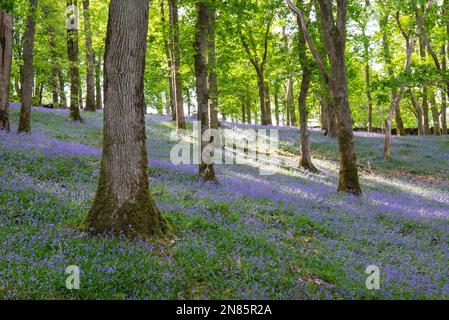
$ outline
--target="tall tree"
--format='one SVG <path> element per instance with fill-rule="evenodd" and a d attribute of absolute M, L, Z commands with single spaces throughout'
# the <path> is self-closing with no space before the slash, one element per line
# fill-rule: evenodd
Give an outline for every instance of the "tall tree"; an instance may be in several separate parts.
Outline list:
<path fill-rule="evenodd" d="M 79 12 L 77 5 L 77 0 L 67 0 L 68 10 L 67 14 L 69 20 L 67 26 L 67 42 L 68 56 L 70 64 L 70 119 L 73 121 L 83 121 L 80 114 L 80 100 L 79 98 L 80 94 L 79 63 L 79 53 L 78 17 Z"/>
<path fill-rule="evenodd" d="M 271 18 L 266 25 L 265 32 L 263 40 L 263 52 L 261 57 L 258 56 L 257 48 L 252 49 L 249 42 L 239 28 L 240 36 L 241 41 L 247 55 L 251 63 L 254 67 L 257 73 L 258 81 L 259 95 L 262 125 L 272 125 L 271 114 L 267 109 L 267 85 L 265 77 L 265 69 L 267 61 L 268 51 L 268 44 L 272 21 Z"/>
<path fill-rule="evenodd" d="M 351 110 L 349 104 L 347 69 L 345 60 L 346 42 L 347 0 L 338 0 L 336 7 L 336 15 L 334 16 L 333 0 L 318 0 L 321 18 L 321 27 L 323 30 L 326 49 L 329 57 L 330 67 L 330 73 L 328 73 L 322 61 L 319 57 L 310 36 L 304 15 L 290 0 L 285 0 L 290 9 L 295 12 L 300 20 L 301 29 L 304 34 L 306 41 L 324 79 L 329 88 L 333 101 L 338 123 L 338 136 L 340 159 L 339 183 L 338 190 L 351 193 L 355 195 L 361 195 L 362 191 L 360 186 L 353 134 Z"/>
<path fill-rule="evenodd" d="M 34 48 L 36 24 L 37 0 L 29 0 L 28 4 L 29 4 L 25 35 L 24 38 L 23 61 L 23 70 L 21 90 L 21 108 L 19 126 L 18 131 L 19 133 L 31 131 L 31 111 L 33 87 L 34 71 Z"/>
<path fill-rule="evenodd" d="M 163 31 L 164 52 L 165 54 L 169 72 L 168 81 L 169 92 L 167 100 L 167 115 L 171 115 L 173 121 L 176 121 L 176 107 L 173 78 L 173 59 L 172 48 L 170 39 L 169 34 L 171 34 L 167 31 L 165 13 L 165 8 L 164 4 L 166 0 L 161 0 L 160 4 L 161 20 Z"/>
<path fill-rule="evenodd" d="M 209 102 L 209 128 L 217 129 L 219 125 L 218 116 L 218 93 L 217 72 L 216 49 L 215 37 L 216 15 L 216 0 L 210 0 L 209 9 L 209 18 L 207 34 L 208 65 L 208 72 Z"/>
<path fill-rule="evenodd" d="M 95 88 L 94 67 L 95 69 L 94 52 L 92 46 L 92 33 L 90 13 L 89 11 L 90 1 L 88 0 L 83 0 L 83 7 L 84 23 L 85 31 L 86 55 L 87 67 L 86 88 L 87 86 L 86 95 L 86 101 L 85 110 L 93 112 L 97 109 L 95 98 Z"/>
<path fill-rule="evenodd" d="M 150 238 L 166 238 L 171 236 L 171 230 L 158 209 L 149 191 L 145 126 L 144 77 L 149 8 L 149 0 L 135 0 L 130 2 L 121 0 L 110 0 L 109 15 L 106 40 L 105 67 L 105 97 L 103 155 L 101 165 L 99 182 L 94 201 L 87 220 L 89 226 L 99 233 L 110 232 L 117 234 L 123 233 L 131 237 Z"/>
<path fill-rule="evenodd" d="M 310 136 L 308 128 L 308 115 L 307 100 L 312 78 L 311 62 L 307 56 L 306 40 L 304 34 L 301 29 L 301 21 L 297 15 L 297 23 L 299 28 L 298 33 L 298 53 L 302 71 L 302 76 L 300 92 L 298 98 L 298 102 L 300 114 L 300 146 L 301 152 L 300 167 L 301 167 L 312 172 L 316 172 L 318 171 L 312 162 L 312 159 L 310 151 Z M 306 16 L 308 16 L 308 12 L 307 10 Z"/>
<path fill-rule="evenodd" d="M 51 72 L 51 77 L 52 99 L 52 103 L 54 108 L 59 108 L 59 95 L 58 72 L 58 54 L 56 46 L 56 40 L 55 29 L 50 20 L 51 14 L 51 8 L 47 5 L 42 8 L 44 19 L 46 21 L 47 25 L 46 29 L 48 34 L 48 38 L 49 38 L 48 42 L 50 49 L 51 55 L 50 53 L 52 63 Z"/>
<path fill-rule="evenodd" d="M 10 131 L 9 114 L 8 110 L 9 98 L 9 92 L 13 45 L 13 18 L 11 13 L 7 12 L 4 8 L 0 8 L 0 130 Z"/>
<path fill-rule="evenodd" d="M 201 129 L 201 134 L 198 143 L 200 147 L 199 152 L 200 161 L 199 168 L 199 174 L 203 179 L 214 181 L 216 178 L 213 164 L 209 156 L 213 150 L 208 150 L 214 144 L 210 144 L 214 140 L 204 141 L 206 137 L 205 133 L 209 128 L 209 110 L 210 96 L 208 78 L 208 41 L 210 28 L 209 25 L 212 11 L 208 5 L 207 0 L 200 0 L 197 4 L 197 19 L 195 41 L 195 64 L 196 86 L 198 113 L 198 120 L 200 121 Z"/>
<path fill-rule="evenodd" d="M 393 117 L 398 105 L 401 101 L 404 94 L 406 90 L 406 83 L 403 83 L 400 88 L 399 92 L 396 93 L 390 107 L 387 118 L 384 123 L 385 138 L 384 147 L 384 160 L 388 161 L 391 159 L 392 149 L 392 123 Z M 400 12 L 398 11 L 396 15 L 396 20 L 399 28 L 405 40 L 406 46 L 406 61 L 405 65 L 404 72 L 408 72 L 411 67 L 413 51 L 417 40 L 413 35 L 412 37 L 413 30 L 408 31 L 403 28 L 401 24 L 400 17 Z"/>
<path fill-rule="evenodd" d="M 178 0 L 169 0 L 169 10 L 170 16 L 171 36 L 172 60 L 172 84 L 174 88 L 173 92 L 174 96 L 177 126 L 178 130 L 182 129 L 186 129 L 184 110 L 183 88 L 182 84 L 181 69 L 181 61 L 180 38 L 179 23 L 178 4 Z"/>

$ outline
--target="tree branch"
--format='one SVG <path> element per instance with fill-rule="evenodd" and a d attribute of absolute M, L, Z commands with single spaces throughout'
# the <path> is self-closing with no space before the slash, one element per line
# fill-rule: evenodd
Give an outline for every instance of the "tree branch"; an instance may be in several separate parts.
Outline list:
<path fill-rule="evenodd" d="M 288 7 L 292 12 L 296 14 L 300 22 L 300 25 L 305 39 L 308 45 L 314 59 L 317 64 L 326 84 L 329 84 L 330 80 L 330 77 L 327 71 L 323 62 L 319 56 L 317 51 L 311 39 L 310 34 L 308 30 L 306 21 L 303 12 L 297 7 L 293 4 L 291 0 L 285 0 Z"/>

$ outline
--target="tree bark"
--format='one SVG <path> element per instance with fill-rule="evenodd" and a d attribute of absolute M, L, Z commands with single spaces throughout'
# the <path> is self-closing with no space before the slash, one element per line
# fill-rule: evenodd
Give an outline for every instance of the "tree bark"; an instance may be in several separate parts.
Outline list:
<path fill-rule="evenodd" d="M 208 181 L 216 181 L 214 166 L 209 156 L 212 151 L 214 151 L 209 148 L 213 147 L 213 140 L 203 141 L 205 132 L 209 129 L 209 102 L 210 98 L 208 84 L 208 60 L 207 43 L 210 18 L 210 7 L 208 7 L 206 0 L 202 0 L 197 3 L 197 20 L 195 40 L 195 54 L 194 58 L 195 62 L 196 87 L 198 111 L 198 119 L 200 122 L 201 130 L 198 143 L 200 147 L 199 152 L 200 161 L 199 168 L 199 176 Z"/>
<path fill-rule="evenodd" d="M 95 67 L 94 54 L 92 46 L 92 34 L 91 21 L 89 9 L 90 4 L 88 0 L 83 0 L 83 8 L 85 33 L 86 53 L 87 68 L 86 87 L 86 101 L 85 110 L 88 111 L 95 112 L 97 108 L 95 98 L 95 80 L 94 69 Z"/>
<path fill-rule="evenodd" d="M 10 131 L 9 112 L 9 92 L 11 72 L 13 45 L 13 18 L 11 14 L 0 8 L 0 130 Z"/>
<path fill-rule="evenodd" d="M 79 68 L 78 64 L 79 56 L 78 35 L 78 31 L 77 27 L 67 29 L 67 43 L 68 55 L 70 66 L 70 83 L 71 81 L 70 90 L 70 120 L 75 121 L 83 121 L 80 114 L 79 83 Z M 67 0 L 67 6 L 77 6 L 77 0 Z M 75 14 L 74 12 L 70 12 L 69 14 Z"/>
<path fill-rule="evenodd" d="M 172 55 L 172 81 L 174 89 L 174 100 L 176 108 L 176 114 L 177 126 L 178 130 L 186 129 L 184 110 L 183 91 L 181 73 L 181 56 L 179 44 L 179 21 L 177 0 L 169 0 L 169 5 L 171 33 Z"/>
<path fill-rule="evenodd" d="M 29 10 L 26 25 L 26 29 L 24 39 L 23 62 L 23 76 L 21 88 L 21 108 L 18 132 L 21 133 L 31 131 L 31 125 L 30 123 L 33 87 L 34 71 L 34 47 L 36 23 L 37 0 L 29 0 Z"/>
<path fill-rule="evenodd" d="M 146 47 L 146 40 L 148 29 L 149 0 L 135 0 L 130 2 L 119 0 L 111 0 L 110 4 L 106 43 L 105 66 L 105 97 L 103 155 L 101 165 L 99 182 L 94 201 L 87 220 L 89 226 L 96 233 L 110 232 L 114 234 L 123 234 L 144 239 L 153 238 L 169 238 L 172 234 L 171 230 L 158 209 L 149 191 L 145 125 L 144 78 Z"/>

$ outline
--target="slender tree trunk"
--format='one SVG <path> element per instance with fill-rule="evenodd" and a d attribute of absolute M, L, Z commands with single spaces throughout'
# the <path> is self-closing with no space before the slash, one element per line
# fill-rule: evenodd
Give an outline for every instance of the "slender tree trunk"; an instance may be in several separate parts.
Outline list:
<path fill-rule="evenodd" d="M 94 201 L 87 220 L 87 225 L 97 233 L 111 232 L 115 234 L 123 233 L 131 237 L 138 237 L 143 239 L 154 238 L 169 238 L 172 234 L 170 228 L 158 209 L 149 191 L 145 126 L 144 79 L 146 43 L 149 7 L 149 0 L 137 0 L 131 1 L 111 0 L 110 4 L 106 44 L 105 67 L 105 97 L 103 155 L 101 165 L 99 182 Z"/>
<path fill-rule="evenodd" d="M 246 102 L 246 119 L 248 124 L 251 124 L 252 123 L 251 114 L 251 100 L 248 98 Z"/>
<path fill-rule="evenodd" d="M 65 81 L 63 73 L 61 70 L 58 70 L 59 89 L 60 99 L 60 108 L 67 109 L 67 100 L 65 92 Z"/>
<path fill-rule="evenodd" d="M 21 88 L 21 108 L 19 126 L 18 131 L 19 133 L 31 131 L 31 125 L 30 123 L 33 87 L 34 67 L 34 47 L 36 23 L 37 0 L 29 0 L 29 10 L 26 25 L 26 29 L 24 39 L 23 62 L 23 76 Z"/>
<path fill-rule="evenodd" d="M 436 136 L 441 136 L 442 134 L 440 124 L 440 116 L 436 100 L 435 95 L 432 95 L 430 99 L 431 108 L 433 121 L 433 135 Z"/>
<path fill-rule="evenodd" d="M 271 101 L 270 88 L 268 83 L 266 80 L 265 85 L 265 90 L 264 88 L 265 96 L 265 115 L 266 117 L 265 121 L 266 125 L 272 125 L 272 120 Z"/>
<path fill-rule="evenodd" d="M 91 22 L 89 8 L 89 0 L 83 0 L 83 6 L 84 22 L 86 42 L 86 59 L 87 63 L 86 92 L 86 103 L 85 110 L 88 111 L 95 112 L 97 108 L 95 98 L 95 78 L 94 71 L 95 67 L 94 54 L 92 46 L 92 35 Z"/>
<path fill-rule="evenodd" d="M 217 67 L 216 54 L 215 33 L 216 17 L 216 8 L 215 10 L 216 1 L 214 0 L 210 2 L 209 13 L 208 34 L 207 40 L 208 58 L 208 79 L 210 100 L 209 103 L 209 127 L 213 129 L 218 129 L 219 125 L 218 116 L 218 90 L 217 75 L 216 71 Z"/>
<path fill-rule="evenodd" d="M 372 132 L 373 130 L 373 103 L 371 90 L 370 85 L 371 87 L 370 80 L 370 68 L 369 61 L 368 61 L 365 67 L 366 85 L 367 100 L 368 108 L 368 132 Z"/>
<path fill-rule="evenodd" d="M 279 98 L 278 91 L 276 88 L 276 91 L 274 95 L 275 111 L 275 116 L 276 126 L 279 126 L 280 124 L 280 115 L 279 102 Z"/>
<path fill-rule="evenodd" d="M 329 130 L 329 122 L 328 120 L 329 118 L 327 105 L 325 103 L 322 98 L 321 98 L 319 102 L 320 108 L 320 118 L 321 130 L 327 133 Z"/>
<path fill-rule="evenodd" d="M 287 107 L 289 111 L 290 125 L 293 126 L 297 127 L 298 125 L 295 107 L 294 97 L 293 88 L 293 79 L 289 78 L 288 81 L 286 97 Z"/>
<path fill-rule="evenodd" d="M 199 168 L 199 175 L 206 180 L 212 181 L 216 180 L 214 168 L 212 160 L 209 156 L 212 151 L 214 151 L 209 148 L 213 147 L 213 140 L 205 141 L 203 136 L 209 128 L 209 98 L 210 100 L 208 84 L 208 55 L 207 51 L 208 25 L 210 21 L 210 9 L 207 5 L 207 0 L 200 0 L 197 4 L 198 17 L 197 20 L 195 40 L 195 65 L 196 85 L 198 112 L 198 119 L 201 124 L 201 132 L 198 143 L 200 147 L 199 150 L 200 161 Z"/>
<path fill-rule="evenodd" d="M 245 100 L 243 96 L 241 99 L 241 109 L 242 119 L 242 123 L 245 124 L 246 122 L 246 111 Z"/>
<path fill-rule="evenodd" d="M 102 96 L 101 74 L 101 54 L 96 54 L 98 55 L 94 55 L 95 71 L 95 82 L 96 96 L 95 94 L 96 100 L 96 109 L 99 110 L 103 109 Z"/>
<path fill-rule="evenodd" d="M 13 46 L 13 18 L 11 14 L 0 8 L 0 130 L 10 131 L 9 112 L 9 89 L 10 85 L 11 69 Z"/>
<path fill-rule="evenodd" d="M 310 70 L 303 68 L 303 73 L 302 77 L 301 90 L 298 99 L 299 106 L 300 116 L 301 154 L 300 167 L 313 172 L 318 172 L 317 168 L 313 165 L 310 150 L 310 136 L 308 128 L 308 112 L 306 102 L 310 85 L 312 75 Z"/>
<path fill-rule="evenodd" d="M 77 21 L 73 21 L 72 27 L 67 29 L 67 41 L 68 55 L 70 66 L 70 79 L 71 83 L 70 90 L 70 120 L 75 121 L 83 121 L 80 114 L 80 102 L 79 95 L 80 97 L 79 76 L 79 68 L 78 63 L 79 57 L 78 34 L 78 29 Z M 77 6 L 77 0 L 67 0 L 67 6 Z M 74 8 L 73 11 L 69 13 L 69 18 L 71 18 L 70 15 L 77 15 Z M 77 20 L 77 17 L 76 18 L 72 20 Z"/>
<path fill-rule="evenodd" d="M 300 117 L 300 150 L 301 152 L 300 167 L 312 172 L 318 172 L 317 168 L 313 165 L 310 149 L 310 136 L 308 128 L 308 118 L 307 99 L 312 77 L 312 71 L 310 68 L 311 61 L 308 59 L 306 50 L 306 40 L 304 34 L 301 30 L 301 22 L 297 16 L 297 21 L 299 29 L 298 38 L 298 51 L 302 72 L 302 78 L 300 92 L 298 97 L 298 101 Z M 306 16 L 309 16 L 308 11 Z"/>
<path fill-rule="evenodd" d="M 83 88 L 81 78 L 78 86 L 79 90 L 78 88 L 79 95 L 78 97 L 79 105 L 79 109 L 82 110 L 84 109 L 84 105 L 83 100 L 84 102 L 83 95 Z"/>
<path fill-rule="evenodd" d="M 182 129 L 186 129 L 184 110 L 183 92 L 181 73 L 181 56 L 179 44 L 179 24 L 178 9 L 177 0 L 169 0 L 169 6 L 171 26 L 172 46 L 172 74 L 174 90 L 174 94 L 176 109 L 176 114 L 177 126 L 178 130 Z"/>
<path fill-rule="evenodd" d="M 265 121 L 266 117 L 265 112 L 266 114 L 265 108 L 266 106 L 265 101 L 266 103 L 265 96 L 265 82 L 264 77 L 263 70 L 259 70 L 257 71 L 258 75 L 258 80 L 259 96 L 261 115 L 261 124 L 264 125 L 268 125 Z"/>
<path fill-rule="evenodd" d="M 442 91 L 442 100 L 441 117 L 442 131 L 442 135 L 447 135 L 449 134 L 447 124 L 447 98 L 446 91 L 445 93 L 443 89 Z"/>
<path fill-rule="evenodd" d="M 43 93 L 44 85 L 42 84 L 40 84 L 38 98 L 38 105 L 41 106 L 42 106 Z"/>
<path fill-rule="evenodd" d="M 423 110 L 416 100 L 411 90 L 409 90 L 410 96 L 410 98 L 416 112 L 418 130 L 418 133 L 421 137 L 421 135 L 425 135 L 424 120 L 423 122 L 424 117 L 423 114 Z"/>
<path fill-rule="evenodd" d="M 161 0 L 160 4 L 161 18 L 161 22 L 163 27 L 164 49 L 166 57 L 168 69 L 169 70 L 168 85 L 169 90 L 168 109 L 167 115 L 171 115 L 173 121 L 176 121 L 176 106 L 174 89 L 173 74 L 173 65 L 172 44 L 171 37 L 169 37 L 170 31 L 169 33 L 166 26 L 165 9 L 164 2 L 167 0 Z"/>
<path fill-rule="evenodd" d="M 47 29 L 48 39 L 49 37 L 49 43 L 51 54 L 52 65 L 51 70 L 51 76 L 52 98 L 52 104 L 54 108 L 59 108 L 58 77 L 58 55 L 56 47 L 55 33 L 55 29 L 53 25 L 48 25 L 46 29 Z M 44 17 L 46 20 L 50 19 L 50 13 L 49 9 L 46 5 L 43 9 Z"/>

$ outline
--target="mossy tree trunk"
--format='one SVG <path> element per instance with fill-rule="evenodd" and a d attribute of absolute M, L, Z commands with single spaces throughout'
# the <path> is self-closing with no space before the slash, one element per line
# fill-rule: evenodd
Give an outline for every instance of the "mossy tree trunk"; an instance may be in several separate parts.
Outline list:
<path fill-rule="evenodd" d="M 120 0 L 112 0 L 110 4 L 106 43 L 105 66 L 105 96 L 103 154 L 101 165 L 99 182 L 94 201 L 87 220 L 87 226 L 97 233 L 111 232 L 115 234 L 123 233 L 131 237 L 139 237 L 144 239 L 171 237 L 171 232 L 169 226 L 162 216 L 150 194 L 148 178 L 148 162 L 146 146 L 144 90 L 144 78 L 146 47 L 146 39 L 148 30 L 149 0 L 136 0 L 128 2 Z"/>
<path fill-rule="evenodd" d="M 34 71 L 34 47 L 36 23 L 37 4 L 37 0 L 29 0 L 28 4 L 29 6 L 24 39 L 23 60 L 23 72 L 21 90 L 21 107 L 19 125 L 18 131 L 19 133 L 31 131 L 31 110 L 33 89 Z"/>
<path fill-rule="evenodd" d="M 13 18 L 11 14 L 0 8 L 0 130 L 10 131 L 9 113 L 8 109 L 9 99 L 9 92 L 11 72 L 12 55 L 13 45 Z"/>

